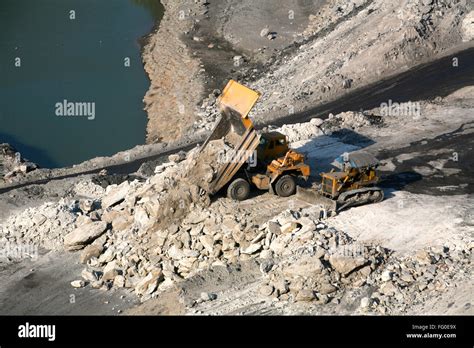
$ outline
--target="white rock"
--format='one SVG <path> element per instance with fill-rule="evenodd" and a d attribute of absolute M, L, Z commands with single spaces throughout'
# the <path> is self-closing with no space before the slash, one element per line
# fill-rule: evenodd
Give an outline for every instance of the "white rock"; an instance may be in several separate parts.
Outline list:
<path fill-rule="evenodd" d="M 91 242 L 102 235 L 106 231 L 107 227 L 106 223 L 102 221 L 98 221 L 92 223 L 83 225 L 77 228 L 70 233 L 65 236 L 64 240 L 64 244 L 67 249 L 77 249 Z"/>
<path fill-rule="evenodd" d="M 118 203 L 124 200 L 130 188 L 130 184 L 126 181 L 114 188 L 110 189 L 110 190 L 102 200 L 102 208 L 105 209 L 117 204 Z"/>
<path fill-rule="evenodd" d="M 82 280 L 76 280 L 71 282 L 71 286 L 75 288 L 82 288 L 86 285 L 84 281 Z"/>
<path fill-rule="evenodd" d="M 250 255 L 255 253 L 261 250 L 262 248 L 263 247 L 259 244 L 255 243 L 256 244 L 252 244 L 243 250 L 242 251 L 243 254 L 247 254 Z"/>
<path fill-rule="evenodd" d="M 392 278 L 392 272 L 388 270 L 386 270 L 382 273 L 381 278 L 381 280 L 384 282 L 390 281 Z"/>
<path fill-rule="evenodd" d="M 362 308 L 366 308 L 370 306 L 371 304 L 371 299 L 369 297 L 365 297 L 361 299 L 360 307 Z"/>

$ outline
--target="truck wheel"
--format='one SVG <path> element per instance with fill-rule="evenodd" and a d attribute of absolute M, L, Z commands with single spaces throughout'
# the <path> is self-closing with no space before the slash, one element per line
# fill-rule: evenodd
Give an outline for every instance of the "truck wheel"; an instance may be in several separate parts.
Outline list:
<path fill-rule="evenodd" d="M 283 197 L 288 197 L 296 193 L 296 183 L 294 177 L 290 175 L 285 175 L 280 178 L 275 185 L 275 190 L 278 196 Z"/>
<path fill-rule="evenodd" d="M 232 182 L 229 186 L 227 190 L 227 194 L 228 198 L 229 198 L 240 201 L 246 200 L 249 196 L 250 192 L 250 185 L 247 180 L 240 178 L 238 178 Z"/>

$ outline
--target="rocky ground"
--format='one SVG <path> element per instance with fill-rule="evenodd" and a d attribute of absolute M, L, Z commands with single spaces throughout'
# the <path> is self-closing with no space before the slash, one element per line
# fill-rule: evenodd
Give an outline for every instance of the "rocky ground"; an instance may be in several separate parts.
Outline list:
<path fill-rule="evenodd" d="M 166 11 L 159 29 L 149 37 L 143 56 L 145 67 L 150 77 L 151 87 L 145 98 L 146 108 L 149 118 L 147 142 L 169 141 L 209 132 L 218 115 L 215 105 L 216 96 L 230 78 L 242 81 L 261 92 L 266 102 L 259 105 L 252 115 L 257 122 L 266 123 L 279 117 L 287 116 L 329 101 L 374 82 L 451 52 L 463 49 L 473 38 L 473 4 L 468 1 L 446 0 L 405 0 L 393 2 L 378 0 L 363 0 L 261 1 L 257 2 L 225 0 L 216 2 L 198 1 L 163 1 Z M 170 118 L 176 122 L 167 123 Z"/>
<path fill-rule="evenodd" d="M 3 289 L 0 298 L 9 314 L 34 313 L 77 313 L 78 307 L 58 307 L 60 296 L 80 295 L 81 303 L 114 303 L 112 313 L 141 314 L 472 314 L 472 240 L 474 223 L 472 213 L 472 142 L 464 142 L 462 150 L 443 143 L 451 136 L 472 137 L 472 112 L 474 108 L 473 87 L 460 90 L 445 98 L 423 103 L 420 112 L 412 115 L 386 114 L 380 109 L 331 115 L 326 120 L 316 119 L 304 124 L 286 125 L 278 129 L 289 137 L 293 147 L 306 154 L 313 171 L 312 181 L 317 181 L 317 173 L 330 167 L 330 162 L 342 153 L 363 149 L 381 158 L 386 199 L 378 204 L 353 208 L 337 215 L 292 197 L 283 199 L 264 192 L 240 204 L 221 196 L 209 197 L 205 189 L 215 173 L 213 145 L 202 154 L 197 149 L 173 155 L 142 180 L 130 178 L 111 183 L 92 175 L 64 181 L 64 185 L 47 184 L 30 187 L 43 192 L 36 200 L 22 188 L 0 195 L 4 214 L 0 221 L 0 241 L 6 248 L 0 260 Z M 429 151 L 406 151 L 408 144 L 442 142 L 441 149 L 431 146 Z M 70 272 L 55 277 L 62 262 Z M 36 302 L 43 298 L 33 309 L 24 305 L 28 300 Z M 52 278 L 58 286 L 57 293 L 50 288 Z M 102 306 L 104 312 L 110 313 L 110 306 Z M 11 296 L 17 292 L 20 303 Z M 452 160 L 454 152 L 458 154 L 457 161 Z M 405 177 L 409 168 L 413 176 Z M 440 175 L 445 184 L 439 186 Z"/>

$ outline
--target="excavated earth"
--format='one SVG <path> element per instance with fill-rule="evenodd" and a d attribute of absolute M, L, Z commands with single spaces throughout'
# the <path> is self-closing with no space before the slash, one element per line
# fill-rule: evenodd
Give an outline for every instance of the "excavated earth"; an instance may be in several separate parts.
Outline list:
<path fill-rule="evenodd" d="M 198 147 L 187 153 L 171 155 L 168 161 L 156 167 L 154 174 L 143 180 L 130 179 L 119 183 L 98 185 L 97 177 L 82 178 L 68 184 L 68 194 L 61 194 L 59 187 L 40 186 L 44 196 L 43 203 L 31 202 L 29 208 L 6 205 L 7 213 L 0 225 L 0 241 L 12 251 L 2 257 L 0 300 L 6 314 L 34 313 L 220 314 L 472 314 L 472 259 L 473 215 L 472 178 L 464 182 L 468 174 L 462 162 L 472 157 L 472 146 L 463 149 L 431 147 L 431 152 L 399 152 L 409 144 L 437 142 L 442 134 L 456 134 L 472 138 L 472 112 L 474 108 L 474 88 L 466 88 L 435 102 L 423 102 L 420 114 L 414 117 L 394 115 L 380 116 L 382 110 L 376 109 L 362 113 L 348 112 L 302 124 L 286 125 L 277 130 L 287 135 L 293 147 L 306 155 L 314 173 L 311 182 L 317 181 L 317 172 L 330 167 L 331 160 L 344 153 L 363 149 L 379 157 L 383 153 L 382 166 L 386 199 L 382 203 L 358 207 L 336 214 L 292 197 L 280 198 L 267 193 L 257 193 L 245 202 L 234 202 L 220 195 L 212 198 L 206 195 L 206 186 L 214 178 L 216 154 L 226 146 L 220 141 L 214 142 L 201 153 Z M 409 180 L 403 188 L 392 184 L 394 175 L 405 175 L 409 164 L 414 180 Z M 448 179 L 442 187 L 429 179 L 439 174 Z M 438 195 L 429 195 L 422 192 L 426 185 L 439 190 Z M 76 301 L 68 306 L 58 304 L 73 295 Z M 437 161 L 425 161 L 425 156 L 437 156 Z M 8 194 L 22 196 L 21 189 Z M 457 163 L 452 156 L 457 150 L 459 155 Z M 29 301 L 40 301 L 34 306 L 28 306 Z"/>

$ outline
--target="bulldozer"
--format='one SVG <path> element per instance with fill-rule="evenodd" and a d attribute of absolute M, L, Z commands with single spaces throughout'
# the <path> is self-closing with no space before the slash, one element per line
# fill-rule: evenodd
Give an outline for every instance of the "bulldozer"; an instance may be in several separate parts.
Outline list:
<path fill-rule="evenodd" d="M 296 180 L 300 178 L 307 180 L 310 174 L 310 167 L 304 161 L 304 156 L 289 148 L 286 136 L 277 132 L 258 134 L 255 129 L 253 124 L 248 115 L 260 97 L 259 93 L 231 80 L 226 86 L 218 100 L 218 104 L 221 112 L 221 118 L 214 128 L 211 134 L 201 148 L 201 153 L 212 140 L 223 139 L 233 150 L 232 155 L 226 158 L 225 162 L 220 166 L 214 179 L 209 185 L 208 192 L 212 195 L 225 188 L 229 198 L 241 201 L 247 199 L 250 195 L 252 185 L 261 190 L 267 190 L 280 196 L 287 197 L 296 193 Z"/>
<path fill-rule="evenodd" d="M 310 176 L 310 166 L 306 164 L 304 155 L 290 148 L 287 137 L 278 132 L 257 133 L 248 115 L 260 97 L 259 93 L 231 80 L 226 86 L 218 100 L 218 104 L 221 112 L 221 118 L 200 150 L 202 152 L 211 141 L 221 139 L 234 150 L 220 166 L 214 178 L 208 187 L 208 193 L 213 195 L 225 188 L 228 197 L 235 200 L 242 201 L 248 198 L 252 187 L 269 191 L 282 197 L 288 197 L 296 193 L 298 198 L 310 203 L 323 205 L 335 211 L 362 204 L 380 202 L 383 198 L 383 191 L 374 185 L 380 180 L 377 173 L 378 161 L 372 156 L 365 153 L 345 154 L 334 161 L 334 166 L 340 170 L 332 170 L 327 173 L 321 173 L 322 180 L 315 190 L 297 186 L 297 179 L 307 181 Z"/>
<path fill-rule="evenodd" d="M 298 187 L 297 193 L 299 198 L 307 202 L 315 205 L 319 204 L 328 209 L 337 212 L 359 205 L 375 203 L 381 202 L 384 198 L 384 194 L 382 189 L 376 186 L 380 179 L 377 170 L 379 163 L 375 157 L 365 152 L 355 152 L 353 153 L 345 153 L 339 157 L 331 164 L 339 170 L 332 169 L 330 172 L 321 173 L 321 183 L 312 189 L 307 189 Z"/>

